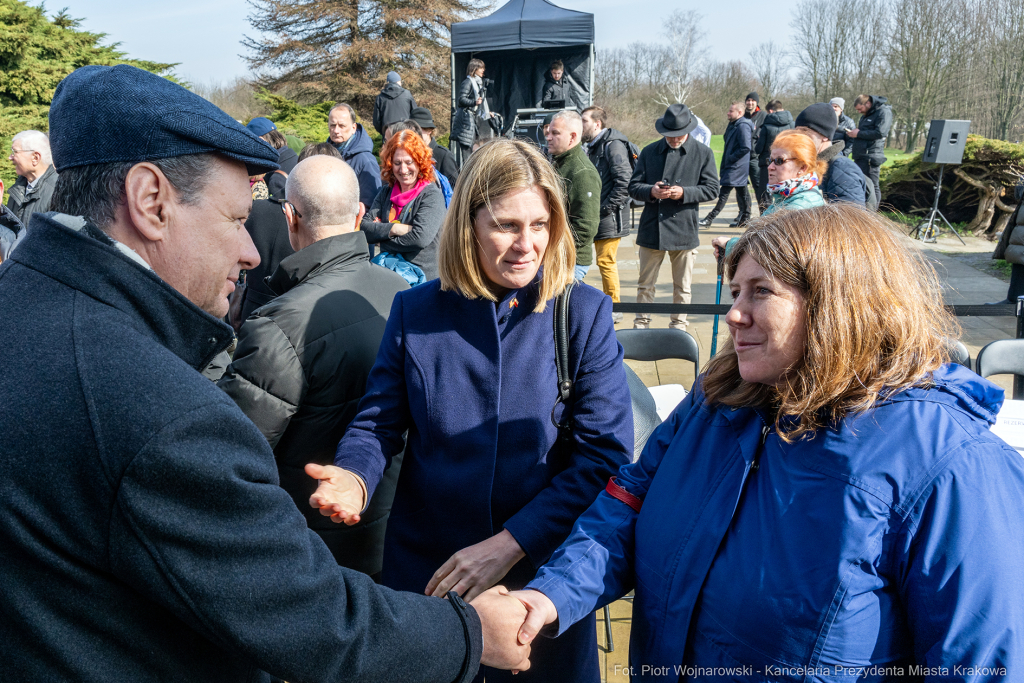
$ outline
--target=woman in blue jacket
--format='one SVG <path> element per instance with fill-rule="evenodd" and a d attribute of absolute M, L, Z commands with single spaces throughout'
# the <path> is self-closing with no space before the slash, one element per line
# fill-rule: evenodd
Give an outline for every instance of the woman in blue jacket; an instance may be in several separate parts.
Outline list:
<path fill-rule="evenodd" d="M 904 246 L 889 222 L 857 206 L 840 204 L 799 211 L 781 211 L 750 226 L 726 261 L 734 303 L 727 317 L 731 338 L 671 417 L 653 433 L 638 463 L 623 467 L 526 591 L 513 593 L 532 609 L 519 637 L 526 642 L 546 623 L 562 631 L 596 608 L 635 589 L 629 660 L 633 681 L 981 681 L 1014 680 L 1024 673 L 1024 602 L 1020 594 L 1024 547 L 1024 459 L 988 430 L 1002 402 L 1003 391 L 962 366 L 946 364 L 946 340 L 956 333 L 956 322 L 944 311 L 935 271 Z"/>
<path fill-rule="evenodd" d="M 618 468 L 629 461 L 634 441 L 630 397 L 612 322 L 610 298 L 588 286 L 578 285 L 570 298 L 569 357 L 574 386 L 570 415 L 552 411 L 557 395 L 552 301 L 572 279 L 575 251 L 557 175 L 538 150 L 527 143 L 502 140 L 486 145 L 471 157 L 459 178 L 442 231 L 439 253 L 440 279 L 398 294 L 358 413 L 339 445 L 334 468 L 306 467 L 321 483 L 311 502 L 337 521 L 355 521 L 390 460 L 403 449 L 403 433 L 409 434 L 385 541 L 382 582 L 389 587 L 441 596 L 452 589 L 468 600 L 499 582 L 510 587 L 523 587 L 571 532 L 573 522 L 592 502 Z M 534 648 L 530 668 L 515 680 L 599 682 L 595 624 L 592 614 L 567 631 L 565 640 Z M 571 418 L 571 441 L 560 441 L 553 422 Z M 511 674 L 481 669 L 489 681 L 502 680 Z"/>

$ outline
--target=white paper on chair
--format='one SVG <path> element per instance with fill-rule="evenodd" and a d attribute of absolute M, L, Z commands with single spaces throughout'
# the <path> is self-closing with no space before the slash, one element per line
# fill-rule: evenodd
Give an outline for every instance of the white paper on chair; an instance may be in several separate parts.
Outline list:
<path fill-rule="evenodd" d="M 996 422 L 991 428 L 992 432 L 1001 438 L 1024 456 L 1024 400 L 1005 400 L 998 414 Z"/>
<path fill-rule="evenodd" d="M 649 390 L 655 400 L 657 413 L 662 421 L 665 421 L 669 415 L 685 397 L 687 393 L 684 387 L 678 384 L 651 386 Z"/>

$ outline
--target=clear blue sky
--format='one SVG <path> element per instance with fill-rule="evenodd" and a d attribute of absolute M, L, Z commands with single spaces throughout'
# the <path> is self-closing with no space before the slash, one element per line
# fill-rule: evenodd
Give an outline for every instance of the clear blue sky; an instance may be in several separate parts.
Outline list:
<path fill-rule="evenodd" d="M 172 2 L 148 0 L 132 3 L 121 0 L 61 0 L 46 6 L 51 13 L 66 4 L 71 16 L 84 18 L 83 26 L 86 30 L 108 33 L 108 42 L 118 42 L 131 57 L 167 62 L 179 62 L 178 73 L 189 80 L 198 82 L 223 81 L 247 75 L 241 43 L 242 35 L 255 33 L 246 18 L 250 8 L 244 0 L 176 0 Z M 752 46 L 773 38 L 778 44 L 788 42 L 790 11 L 788 7 L 779 12 L 767 11 L 768 3 L 752 0 L 711 3 L 681 2 L 677 0 L 553 0 L 559 6 L 590 12 L 595 15 L 597 50 L 624 46 L 632 41 L 661 41 L 661 21 L 676 9 L 695 10 L 704 15 L 704 25 L 713 57 L 720 60 L 744 59 Z"/>

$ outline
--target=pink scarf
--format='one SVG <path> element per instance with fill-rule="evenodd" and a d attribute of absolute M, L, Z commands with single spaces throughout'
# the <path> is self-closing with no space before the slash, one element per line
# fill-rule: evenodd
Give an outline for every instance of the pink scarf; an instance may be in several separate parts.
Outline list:
<path fill-rule="evenodd" d="M 395 213 L 395 219 L 400 214 L 404 207 L 414 200 L 427 184 L 425 180 L 421 179 L 409 190 L 403 193 L 399 184 L 397 184 L 392 188 L 390 196 L 390 201 Z"/>

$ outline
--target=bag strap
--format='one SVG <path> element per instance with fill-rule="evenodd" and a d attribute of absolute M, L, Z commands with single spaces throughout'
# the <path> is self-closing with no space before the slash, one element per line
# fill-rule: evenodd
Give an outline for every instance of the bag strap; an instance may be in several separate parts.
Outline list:
<path fill-rule="evenodd" d="M 569 298 L 577 282 L 573 279 L 555 299 L 553 320 L 558 394 L 551 413 L 552 424 L 557 427 L 560 433 L 560 438 L 571 438 L 572 429 L 570 420 L 566 419 L 562 424 L 555 419 L 555 410 L 559 404 L 566 404 L 572 399 L 573 389 L 573 381 L 570 375 L 568 353 L 569 339 Z"/>

